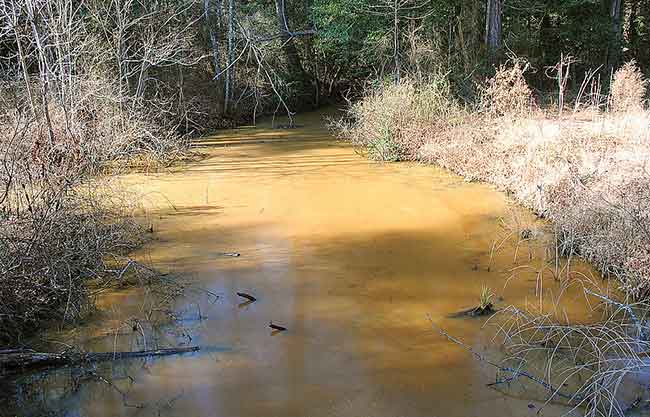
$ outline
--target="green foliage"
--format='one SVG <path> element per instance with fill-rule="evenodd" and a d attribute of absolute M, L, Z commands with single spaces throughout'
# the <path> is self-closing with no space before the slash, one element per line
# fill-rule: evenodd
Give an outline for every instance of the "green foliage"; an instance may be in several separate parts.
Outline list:
<path fill-rule="evenodd" d="M 485 310 L 492 307 L 492 300 L 494 296 L 494 294 L 488 286 L 484 284 L 482 287 L 481 293 L 479 299 L 479 309 L 481 310 Z"/>
<path fill-rule="evenodd" d="M 391 162 L 399 161 L 399 147 L 395 141 L 394 132 L 392 132 L 391 126 L 384 125 L 379 128 L 378 135 L 370 139 L 367 145 L 368 156 L 372 159 L 380 161 Z"/>
<path fill-rule="evenodd" d="M 601 66 L 606 72 L 608 65 L 618 66 L 624 60 L 635 59 L 641 68 L 647 70 L 650 65 L 650 54 L 646 46 L 650 40 L 650 0 L 633 0 L 625 2 L 621 14 L 624 30 L 623 34 L 614 34 L 609 9 L 611 0 L 514 0 L 505 2 L 503 10 L 503 42 L 509 53 L 527 58 L 533 69 L 526 78 L 534 87 L 548 89 L 554 84 L 545 74 L 546 67 L 554 65 L 562 52 L 575 58 L 574 70 L 578 73 Z M 432 56 L 457 84 L 455 88 L 462 91 L 469 78 L 481 78 L 488 69 L 483 43 L 485 24 L 485 2 L 476 0 L 425 1 L 413 0 L 412 4 L 418 7 L 403 12 L 403 20 L 399 28 L 400 59 L 407 65 L 410 51 Z M 340 81 L 347 82 L 385 74 L 391 70 L 392 39 L 393 21 L 391 15 L 379 11 L 382 1 L 360 0 L 314 0 L 312 10 L 312 19 L 319 31 L 314 47 L 323 58 L 324 66 L 338 73 Z M 435 45 L 435 50 L 424 51 L 414 47 L 409 38 L 415 27 L 419 27 L 418 41 L 427 45 Z M 611 62 L 613 47 L 619 50 L 618 62 Z M 471 92 L 463 92 L 463 96 L 472 96 Z M 609 79 L 608 75 L 603 73 L 603 79 Z M 572 79 L 571 83 L 580 82 Z"/>
<path fill-rule="evenodd" d="M 431 78 L 426 82 L 418 83 L 404 80 L 397 84 L 388 82 L 375 88 L 364 100 L 353 105 L 349 111 L 348 120 L 341 121 L 336 127 L 341 137 L 351 140 L 353 144 L 366 151 L 372 159 L 384 161 L 410 160 L 416 159 L 424 138 L 421 128 L 435 126 L 440 127 L 453 125 L 462 120 L 465 110 L 453 97 L 447 77 L 443 73 Z"/>
<path fill-rule="evenodd" d="M 369 5 L 368 0 L 342 0 L 338 1 L 316 0 L 313 5 L 312 14 L 313 18 L 319 28 L 319 39 L 325 47 L 357 46 L 361 45 L 370 32 L 380 30 L 377 25 L 379 19 L 368 14 Z M 351 50 L 346 51 L 353 54 L 355 48 Z"/>
<path fill-rule="evenodd" d="M 373 15 L 369 12 L 372 2 L 368 0 L 341 0 L 337 1 L 315 0 L 312 9 L 312 18 L 318 30 L 318 36 L 315 40 L 314 47 L 317 53 L 322 57 L 325 65 L 335 71 L 341 79 L 349 79 L 364 78 L 372 72 L 373 64 L 378 63 L 372 47 L 381 36 L 388 24 L 381 16 Z"/>

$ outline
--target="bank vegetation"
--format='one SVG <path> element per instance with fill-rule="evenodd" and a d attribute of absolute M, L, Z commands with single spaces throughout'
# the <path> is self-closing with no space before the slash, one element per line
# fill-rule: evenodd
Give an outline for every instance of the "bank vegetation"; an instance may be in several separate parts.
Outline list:
<path fill-rule="evenodd" d="M 366 97 L 351 105 L 345 118 L 335 125 L 341 137 L 348 138 L 371 158 L 383 161 L 418 161 L 442 166 L 472 181 L 483 181 L 494 185 L 550 222 L 557 258 L 581 257 L 591 263 L 619 289 L 611 295 L 593 292 L 590 283 L 585 284 L 585 296 L 601 306 L 593 324 L 577 325 L 567 321 L 557 312 L 534 308 L 528 311 L 513 307 L 498 315 L 507 317 L 500 327 L 510 369 L 525 369 L 534 364 L 550 390 L 549 401 L 560 400 L 587 410 L 589 415 L 622 415 L 635 407 L 648 405 L 647 395 L 623 399 L 622 394 L 634 381 L 638 386 L 648 379 L 648 367 L 644 358 L 648 343 L 647 301 L 650 294 L 650 139 L 650 112 L 646 107 L 647 82 L 633 61 L 625 64 L 613 74 L 609 91 L 605 92 L 594 71 L 583 75 L 578 90 L 568 91 L 565 81 L 571 72 L 572 57 L 564 57 L 557 65 L 544 69 L 556 81 L 557 89 L 542 97 L 525 81 L 529 63 L 515 58 L 498 67 L 494 75 L 477 86 L 478 100 L 466 103 L 453 93 L 449 79 L 443 74 L 376 85 Z M 503 377 L 513 380 L 522 376 L 515 371 Z M 567 271 L 556 280 L 572 280 Z"/>
<path fill-rule="evenodd" d="M 119 38 L 114 38 L 115 10 L 104 10 L 116 3 L 96 2 L 60 1 L 0 2 L 0 14 L 3 24 L 0 34 L 5 49 L 12 52 L 5 61 L 0 94 L 0 343 L 19 347 L 35 331 L 47 324 L 63 325 L 74 322 L 93 310 L 92 288 L 104 287 L 122 281 L 136 269 L 127 255 L 146 240 L 146 229 L 135 219 L 132 205 L 108 188 L 102 179 L 105 173 L 132 167 L 162 166 L 186 153 L 187 140 L 177 108 L 175 93 L 167 88 L 160 73 L 166 65 L 190 65 L 200 56 L 189 44 L 176 8 L 160 10 L 171 22 L 167 28 L 145 15 L 128 23 L 139 26 L 140 39 L 129 34 L 130 47 L 136 51 L 127 55 Z M 150 44 L 155 26 L 157 33 L 156 44 Z"/>

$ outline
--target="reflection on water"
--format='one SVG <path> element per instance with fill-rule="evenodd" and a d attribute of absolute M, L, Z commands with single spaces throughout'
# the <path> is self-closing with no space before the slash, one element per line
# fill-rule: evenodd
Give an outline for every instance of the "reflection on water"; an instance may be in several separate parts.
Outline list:
<path fill-rule="evenodd" d="M 449 314 L 477 304 L 482 285 L 490 286 L 507 304 L 537 303 L 535 272 L 524 269 L 504 287 L 516 250 L 509 242 L 490 259 L 492 243 L 501 233 L 498 219 L 509 214 L 505 196 L 484 185 L 468 183 L 435 167 L 407 164 L 376 164 L 357 155 L 351 147 L 332 138 L 323 127 L 322 114 L 312 113 L 297 120 L 306 127 L 290 130 L 276 130 L 265 127 L 227 131 L 197 144 L 207 158 L 173 173 L 128 176 L 123 181 L 143 198 L 158 237 L 141 255 L 161 270 L 174 272 L 194 289 L 172 307 L 179 326 L 137 327 L 135 332 L 110 330 L 126 319 L 140 315 L 157 295 L 135 290 L 104 295 L 99 299 L 103 314 L 73 335 L 58 335 L 95 350 L 128 349 L 198 343 L 203 351 L 187 356 L 106 364 L 82 371 L 61 370 L 32 384 L 41 388 L 38 399 L 29 398 L 26 403 L 56 407 L 71 416 L 258 416 L 432 417 L 559 415 L 567 410 L 550 404 L 541 414 L 533 393 L 514 397 L 485 386 L 495 378 L 494 369 L 484 369 L 464 351 L 432 331 L 426 315 L 446 330 L 481 350 L 490 343 L 489 330 L 480 331 L 486 319 L 450 319 Z M 579 295 L 568 292 L 563 305 L 569 315 L 578 318 L 584 313 Z M 252 293 L 259 301 L 243 304 L 236 291 Z M 271 336 L 270 321 L 286 326 L 288 331 Z M 543 285 L 558 292 L 559 286 L 549 277 Z M 525 261 L 528 250 L 521 246 L 517 257 Z M 222 253 L 239 252 L 241 257 L 222 257 Z M 526 212 L 518 214 L 528 222 L 533 220 Z"/>

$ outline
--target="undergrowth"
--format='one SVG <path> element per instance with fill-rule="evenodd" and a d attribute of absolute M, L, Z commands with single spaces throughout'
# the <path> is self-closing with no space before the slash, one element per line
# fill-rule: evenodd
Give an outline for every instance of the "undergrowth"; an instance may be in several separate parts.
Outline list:
<path fill-rule="evenodd" d="M 505 355 L 500 364 L 490 363 L 500 370 L 493 385 L 501 387 L 531 381 L 544 389 L 547 403 L 562 402 L 590 416 L 622 416 L 634 410 L 647 411 L 650 401 L 647 392 L 648 371 L 647 358 L 649 334 L 647 317 L 650 297 L 650 174 L 646 166 L 650 160 L 650 113 L 645 102 L 647 83 L 633 62 L 623 66 L 614 74 L 608 98 L 603 96 L 593 72 L 587 74 L 573 105 L 564 102 L 566 73 L 566 62 L 554 67 L 559 75 L 558 109 L 541 109 L 536 107 L 534 94 L 525 81 L 526 65 L 516 61 L 498 68 L 495 75 L 479 87 L 481 100 L 470 105 L 461 105 L 449 92 L 444 76 L 433 83 L 408 81 L 378 88 L 350 108 L 347 117 L 336 126 L 340 135 L 368 150 L 370 156 L 382 160 L 412 160 L 440 165 L 470 180 L 479 180 L 494 184 L 540 216 L 548 219 L 555 236 L 553 259 L 582 257 L 618 286 L 620 298 L 596 293 L 585 287 L 585 296 L 595 308 L 591 323 L 572 323 L 553 312 L 512 306 L 501 311 L 494 319 L 499 328 L 501 350 Z M 383 148 L 396 150 L 387 156 L 374 150 L 379 142 Z M 529 239 L 532 231 L 527 231 L 517 239 Z"/>
<path fill-rule="evenodd" d="M 14 346 L 23 344 L 29 336 L 49 324 L 63 325 L 76 322 L 94 308 L 89 286 L 90 282 L 104 286 L 122 282 L 138 268 L 127 267 L 134 263 L 126 255 L 140 246 L 146 239 L 146 229 L 136 221 L 132 204 L 104 185 L 102 178 L 107 171 L 122 171 L 128 167 L 149 168 L 164 165 L 186 154 L 187 144 L 185 139 L 157 123 L 154 115 L 144 110 L 122 111 L 109 84 L 96 80 L 76 84 L 74 105 L 63 106 L 53 99 L 48 104 L 31 112 L 5 95 L 0 102 L 0 344 Z M 11 92 L 12 86 L 6 86 L 5 93 Z"/>
<path fill-rule="evenodd" d="M 554 222 L 562 254 L 579 255 L 591 262 L 606 276 L 617 278 L 622 288 L 637 300 L 650 296 L 650 176 L 645 165 L 650 159 L 650 112 L 643 108 L 646 82 L 634 64 L 624 65 L 614 76 L 609 100 L 611 111 L 605 112 L 595 109 L 582 110 L 560 116 L 534 107 L 533 94 L 525 82 L 526 65 L 516 62 L 499 68 L 495 76 L 486 82 L 481 101 L 472 106 L 462 105 L 452 95 L 444 75 L 425 82 L 404 81 L 396 85 L 384 85 L 374 90 L 361 101 L 352 105 L 346 118 L 336 126 L 339 134 L 366 150 L 371 157 L 381 160 L 416 160 L 440 165 L 470 180 L 486 181 L 513 195 L 516 200 Z"/>

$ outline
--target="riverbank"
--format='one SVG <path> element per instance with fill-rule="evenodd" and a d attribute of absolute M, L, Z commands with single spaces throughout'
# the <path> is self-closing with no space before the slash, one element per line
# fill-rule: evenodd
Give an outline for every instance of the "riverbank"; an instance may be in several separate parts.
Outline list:
<path fill-rule="evenodd" d="M 547 276 L 567 287 L 576 286 L 593 309 L 589 323 L 572 321 L 557 307 L 548 308 L 536 303 L 523 306 L 512 305 L 499 313 L 499 342 L 505 353 L 501 370 L 508 369 L 501 380 L 518 385 L 532 375 L 535 384 L 547 387 L 549 401 L 568 403 L 580 415 L 624 416 L 647 412 L 650 401 L 643 386 L 649 372 L 645 354 L 650 347 L 647 315 L 650 308 L 650 178 L 646 165 L 650 160 L 650 114 L 644 105 L 647 84 L 633 64 L 624 66 L 614 76 L 610 94 L 604 97 L 597 88 L 590 94 L 580 95 L 570 108 L 542 110 L 534 105 L 536 99 L 524 79 L 524 67 L 516 63 L 509 67 L 501 67 L 493 79 L 488 80 L 481 101 L 473 106 L 461 104 L 454 98 L 444 77 L 417 84 L 408 81 L 378 89 L 351 108 L 347 119 L 337 124 L 341 137 L 346 137 L 372 158 L 387 161 L 412 160 L 445 167 L 471 181 L 490 183 L 549 222 L 552 241 L 544 257 L 545 267 L 522 266 L 537 271 L 536 295 L 546 292 Z M 525 242 L 535 235 L 531 230 L 506 226 L 505 239 L 497 238 L 493 249 L 509 238 Z M 600 271 L 605 281 L 576 272 L 572 267 L 576 257 L 586 260 Z M 559 291 L 554 296 L 559 305 L 566 295 Z M 511 277 L 521 268 L 512 268 Z M 597 289 L 603 284 L 612 289 Z"/>
<path fill-rule="evenodd" d="M 371 158 L 383 160 L 412 160 L 435 164 L 457 173 L 470 181 L 478 180 L 493 184 L 542 217 L 549 219 L 555 227 L 557 252 L 566 257 L 580 256 L 597 267 L 605 277 L 616 278 L 625 292 L 635 300 L 646 299 L 650 294 L 650 179 L 647 167 L 650 156 L 649 144 L 650 114 L 643 106 L 646 83 L 634 66 L 624 66 L 615 76 L 611 95 L 604 100 L 598 93 L 580 96 L 570 111 L 562 112 L 538 109 L 531 90 L 526 84 L 522 66 L 501 67 L 494 79 L 488 80 L 482 101 L 474 108 L 461 104 L 452 97 L 446 80 L 440 79 L 419 86 L 408 82 L 376 91 L 350 109 L 349 120 L 339 125 L 341 134 L 366 150 Z"/>
<path fill-rule="evenodd" d="M 150 121 L 119 115 L 116 108 L 89 94 L 85 101 L 77 102 L 74 111 L 53 105 L 47 108 L 47 117 L 31 116 L 0 105 L 0 272 L 0 346 L 11 348 L 25 347 L 30 336 L 47 327 L 72 325 L 94 311 L 94 295 L 107 287 L 134 282 L 133 278 L 144 281 L 156 274 L 129 258 L 129 254 L 140 247 L 151 235 L 148 224 L 137 217 L 138 202 L 110 182 L 111 176 L 117 173 L 165 166 L 188 155 L 188 140 L 183 136 L 156 126 Z"/>

